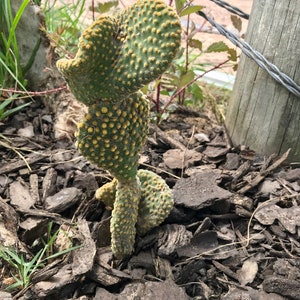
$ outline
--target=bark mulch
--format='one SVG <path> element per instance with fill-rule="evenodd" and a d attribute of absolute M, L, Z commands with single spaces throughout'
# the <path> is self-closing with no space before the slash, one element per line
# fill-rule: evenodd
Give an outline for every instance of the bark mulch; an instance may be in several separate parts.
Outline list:
<path fill-rule="evenodd" d="M 288 152 L 280 156 L 263 157 L 244 147 L 233 147 L 223 127 L 216 124 L 210 115 L 179 106 L 160 126 L 151 125 L 147 142 L 140 157 L 140 168 L 149 169 L 161 175 L 173 190 L 175 207 L 163 224 L 142 237 L 138 236 L 134 254 L 126 260 L 118 263 L 112 260 L 109 227 L 111 210 L 93 198 L 95 190 L 112 179 L 109 174 L 91 164 L 75 150 L 73 137 L 57 139 L 54 132 L 55 116 L 37 100 L 29 109 L 17 114 L 0 126 L 0 188 L 0 243 L 21 252 L 29 260 L 42 248 L 41 237 L 46 237 L 50 221 L 54 230 L 61 229 L 51 253 L 59 252 L 73 245 L 82 245 L 79 249 L 49 261 L 32 275 L 30 286 L 22 290 L 6 291 L 6 287 L 13 283 L 18 273 L 4 261 L 0 259 L 1 299 L 216 299 L 300 299 L 300 205 L 300 165 L 286 163 Z"/>

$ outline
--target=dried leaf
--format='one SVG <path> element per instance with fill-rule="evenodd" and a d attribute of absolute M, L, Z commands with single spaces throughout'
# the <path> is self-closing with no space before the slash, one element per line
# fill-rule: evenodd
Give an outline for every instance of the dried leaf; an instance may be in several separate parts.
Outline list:
<path fill-rule="evenodd" d="M 175 149 L 171 149 L 167 151 L 163 154 L 163 156 L 164 162 L 167 167 L 171 169 L 183 169 L 195 164 L 197 162 L 201 161 L 202 157 L 202 154 L 194 150 L 190 150 L 188 149 L 184 151 L 185 150 Z"/>
<path fill-rule="evenodd" d="M 235 15 L 231 15 L 231 20 L 234 27 L 240 32 L 241 32 L 242 28 L 242 22 L 241 18 Z"/>
<path fill-rule="evenodd" d="M 237 53 L 235 49 L 231 48 L 230 48 L 227 50 L 228 54 L 228 59 L 235 62 L 236 60 L 237 62 Z"/>
<path fill-rule="evenodd" d="M 238 279 L 241 285 L 245 286 L 246 285 L 249 283 L 252 283 L 258 271 L 258 266 L 257 262 L 251 259 L 244 261 L 242 268 L 241 269 L 237 271 Z"/>

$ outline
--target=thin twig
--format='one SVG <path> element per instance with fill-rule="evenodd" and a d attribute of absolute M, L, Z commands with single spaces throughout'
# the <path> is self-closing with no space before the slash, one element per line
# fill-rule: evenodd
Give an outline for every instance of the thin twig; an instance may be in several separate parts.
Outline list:
<path fill-rule="evenodd" d="M 31 96 L 39 96 L 53 93 L 61 91 L 67 89 L 67 85 L 63 85 L 63 86 L 53 89 L 51 89 L 43 91 L 30 92 L 28 91 L 22 91 L 14 89 L 8 89 L 0 88 L 0 91 L 10 93 L 26 95 Z"/>
<path fill-rule="evenodd" d="M 204 73 L 197 76 L 192 80 L 179 89 L 171 96 L 169 100 L 164 107 L 162 113 L 164 113 L 165 112 L 167 108 L 178 95 L 184 90 L 198 80 L 203 77 L 210 72 L 214 70 L 218 69 L 222 66 L 230 61 L 230 59 L 228 59 L 222 62 L 210 69 L 204 72 Z"/>

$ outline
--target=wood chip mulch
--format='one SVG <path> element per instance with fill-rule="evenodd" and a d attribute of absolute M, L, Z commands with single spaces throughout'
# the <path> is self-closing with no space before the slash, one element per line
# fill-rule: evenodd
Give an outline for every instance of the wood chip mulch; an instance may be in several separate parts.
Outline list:
<path fill-rule="evenodd" d="M 54 133 L 54 115 L 36 101 L 30 108 L 19 113 L 0 126 L 0 231 L 0 244 L 22 252 L 27 259 L 32 258 L 42 246 L 40 239 L 46 236 L 51 221 L 53 230 L 61 229 L 56 240 L 52 254 L 67 248 L 72 244 L 82 246 L 76 250 L 47 262 L 33 274 L 30 285 L 24 289 L 6 290 L 18 273 L 4 261 L 0 259 L 1 299 L 170 299 L 174 300 L 193 299 L 300 299 L 300 165 L 287 163 L 288 152 L 280 156 L 263 157 L 244 147 L 232 147 L 223 127 L 217 125 L 207 114 L 180 107 L 158 126 L 151 125 L 147 142 L 140 157 L 140 168 L 150 169 L 162 176 L 173 190 L 175 207 L 163 224 L 142 237 L 138 236 L 134 254 L 126 260 L 118 263 L 113 261 L 110 246 L 109 224 L 111 211 L 93 197 L 97 188 L 112 179 L 105 171 L 92 165 L 76 151 L 73 140 L 56 140 Z"/>

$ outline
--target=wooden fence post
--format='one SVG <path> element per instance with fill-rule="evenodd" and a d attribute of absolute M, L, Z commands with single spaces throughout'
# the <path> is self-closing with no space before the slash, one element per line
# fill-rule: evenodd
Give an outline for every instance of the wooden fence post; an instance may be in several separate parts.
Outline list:
<path fill-rule="evenodd" d="M 288 160 L 292 162 L 300 162 L 300 98 L 289 92 L 285 87 L 278 83 L 263 70 L 251 59 L 242 54 L 232 95 L 230 100 L 226 120 L 227 129 L 234 145 L 245 145 L 258 153 L 268 155 L 273 153 L 280 154 L 291 148 Z M 294 80 L 299 86 L 300 82 L 300 6 L 299 0 L 254 0 L 246 36 L 246 41 L 255 49 L 262 53 L 266 58 Z"/>

